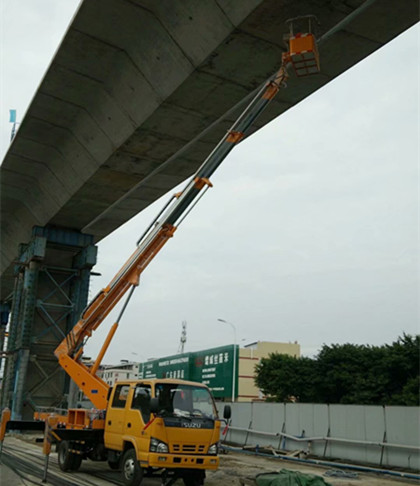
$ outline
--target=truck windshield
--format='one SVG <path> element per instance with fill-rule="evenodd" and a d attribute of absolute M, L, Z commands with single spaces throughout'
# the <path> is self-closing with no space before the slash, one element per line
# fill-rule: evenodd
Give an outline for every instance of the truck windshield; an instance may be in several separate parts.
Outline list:
<path fill-rule="evenodd" d="M 160 414 L 164 416 L 213 419 L 217 419 L 217 413 L 212 396 L 206 388 L 189 385 L 180 384 L 158 383 L 155 386 L 155 395 L 159 400 Z"/>

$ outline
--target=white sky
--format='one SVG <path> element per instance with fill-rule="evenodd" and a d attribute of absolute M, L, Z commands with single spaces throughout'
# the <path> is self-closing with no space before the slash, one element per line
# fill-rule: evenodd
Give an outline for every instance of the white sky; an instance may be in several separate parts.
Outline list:
<path fill-rule="evenodd" d="M 141 286 L 136 292 L 105 359 L 107 363 L 125 359 L 139 360 L 176 353 L 183 319 L 188 323 L 187 352 L 234 342 L 232 328 L 216 321 L 222 318 L 235 324 L 239 344 L 260 340 L 300 342 L 304 355 L 314 355 L 323 344 L 341 343 L 380 344 L 391 342 L 404 332 L 419 333 L 418 239 L 419 151 L 419 29 L 417 25 L 274 121 L 234 150 L 212 179 L 214 185 L 143 275 Z M 60 2 L 49 0 L 2 1 L 2 28 L 0 113 L 1 159 L 8 148 L 10 135 L 9 108 L 17 108 L 20 121 L 29 104 L 79 2 L 75 0 Z M 163 198 L 100 243 L 97 270 L 103 277 L 92 277 L 91 297 L 109 281 L 132 251 L 137 240 L 167 198 Z M 96 354 L 111 321 L 98 330 L 87 349 L 88 354 Z"/>

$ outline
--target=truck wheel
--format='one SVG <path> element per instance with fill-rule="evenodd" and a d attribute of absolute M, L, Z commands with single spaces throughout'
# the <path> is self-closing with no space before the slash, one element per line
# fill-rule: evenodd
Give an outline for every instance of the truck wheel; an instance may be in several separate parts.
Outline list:
<path fill-rule="evenodd" d="M 70 452 L 70 442 L 64 440 L 59 443 L 58 450 L 58 460 L 59 466 L 62 471 L 76 470 L 80 467 L 82 460 L 81 455 Z"/>
<path fill-rule="evenodd" d="M 122 475 L 122 479 L 125 486 L 138 486 L 141 484 L 143 477 L 143 471 L 140 467 L 137 459 L 135 449 L 131 448 L 125 452 L 121 463 Z"/>
<path fill-rule="evenodd" d="M 203 484 L 202 481 L 194 477 L 185 477 L 183 478 L 184 484 L 186 486 L 200 486 Z"/>
<path fill-rule="evenodd" d="M 74 471 L 78 470 L 80 468 L 82 461 L 82 456 L 78 454 L 73 454 L 73 461 L 71 466 L 71 470 Z"/>
<path fill-rule="evenodd" d="M 190 471 L 192 472 L 187 472 L 183 477 L 183 481 L 185 486 L 200 486 L 204 485 L 205 473 L 202 471 Z"/>

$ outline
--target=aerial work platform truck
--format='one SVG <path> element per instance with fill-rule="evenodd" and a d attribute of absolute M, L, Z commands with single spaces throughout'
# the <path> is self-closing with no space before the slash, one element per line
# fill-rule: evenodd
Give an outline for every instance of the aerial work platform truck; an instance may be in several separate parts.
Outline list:
<path fill-rule="evenodd" d="M 47 466 L 51 443 L 57 443 L 59 467 L 64 471 L 76 471 L 85 459 L 108 462 L 111 469 L 120 469 L 125 486 L 138 486 L 147 474 L 161 474 L 162 485 L 169 486 L 181 478 L 186 486 L 204 485 L 206 470 L 216 470 L 219 464 L 218 452 L 222 421 L 228 423 L 231 414 L 229 404 L 224 407 L 223 419 L 219 418 L 215 403 L 210 390 L 204 384 L 170 379 L 144 379 L 136 381 L 121 381 L 111 387 L 97 375 L 98 369 L 143 271 L 173 235 L 184 219 L 212 184 L 210 178 L 236 144 L 243 140 L 251 126 L 281 88 L 286 86 L 288 66 L 292 65 L 297 77 L 319 72 L 319 59 L 314 35 L 310 32 L 294 34 L 292 30 L 289 36 L 289 51 L 283 54 L 281 68 L 266 81 L 227 133 L 213 150 L 181 192 L 174 195 L 142 235 L 135 250 L 106 288 L 102 289 L 83 311 L 79 320 L 55 350 L 55 354 L 61 366 L 96 409 L 69 409 L 66 413 L 36 412 L 32 429 L 45 428 L 44 450 Z M 116 321 L 112 326 L 95 362 L 89 368 L 82 361 L 84 347 L 88 339 L 126 294 L 126 299 Z M 7 430 L 31 429 L 31 425 L 10 420 L 10 410 L 4 409 L 0 429 L 0 448 Z"/>

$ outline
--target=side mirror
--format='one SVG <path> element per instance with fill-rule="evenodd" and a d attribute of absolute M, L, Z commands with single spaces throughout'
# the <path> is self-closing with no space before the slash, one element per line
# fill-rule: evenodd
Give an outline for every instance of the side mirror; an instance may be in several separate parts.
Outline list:
<path fill-rule="evenodd" d="M 224 408 L 223 415 L 224 419 L 229 420 L 231 417 L 231 406 L 229 405 L 225 405 Z"/>
<path fill-rule="evenodd" d="M 157 398 L 151 398 L 150 403 L 150 412 L 154 414 L 157 414 L 159 411 L 159 399 Z"/>

